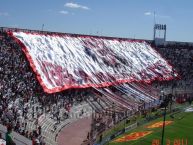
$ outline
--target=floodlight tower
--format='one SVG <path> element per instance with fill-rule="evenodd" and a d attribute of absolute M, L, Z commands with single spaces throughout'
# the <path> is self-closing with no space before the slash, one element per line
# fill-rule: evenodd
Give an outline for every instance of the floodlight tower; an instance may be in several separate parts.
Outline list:
<path fill-rule="evenodd" d="M 167 28 L 166 24 L 156 24 L 155 22 L 154 27 L 154 34 L 153 38 L 156 45 L 164 45 L 166 41 L 166 32 Z"/>

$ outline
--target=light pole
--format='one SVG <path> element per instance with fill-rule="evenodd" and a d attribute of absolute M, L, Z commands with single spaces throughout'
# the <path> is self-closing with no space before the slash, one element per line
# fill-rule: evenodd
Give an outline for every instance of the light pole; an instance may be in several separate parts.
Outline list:
<path fill-rule="evenodd" d="M 166 112 L 168 104 L 172 101 L 172 94 L 165 95 L 163 94 L 164 99 L 161 105 L 164 107 L 164 111 L 163 118 L 164 116 L 163 121 L 162 135 L 161 141 L 161 145 L 164 145 L 164 138 L 165 130 L 165 126 Z"/>
<path fill-rule="evenodd" d="M 44 29 L 44 24 L 42 24 L 42 32 Z"/>
<path fill-rule="evenodd" d="M 164 143 L 164 138 L 165 128 L 165 124 L 166 112 L 166 108 L 167 106 L 165 104 L 164 113 L 163 126 L 162 130 L 162 134 L 161 145 L 164 145 L 163 141 Z"/>

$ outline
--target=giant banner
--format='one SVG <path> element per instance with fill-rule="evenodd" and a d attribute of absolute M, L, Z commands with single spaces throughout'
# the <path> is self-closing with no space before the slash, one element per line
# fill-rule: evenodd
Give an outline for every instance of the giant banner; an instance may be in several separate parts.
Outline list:
<path fill-rule="evenodd" d="M 160 80 L 167 80 L 172 79 L 173 75 L 177 76 L 177 74 L 172 72 L 172 66 L 167 63 L 150 45 L 143 41 L 135 41 L 124 39 L 111 38 L 79 35 L 59 34 L 58 35 L 50 33 L 51 34 L 19 32 L 9 32 L 21 46 L 30 63 L 30 64 L 45 92 L 50 93 L 58 92 L 66 89 L 73 88 L 102 87 L 120 83 L 138 81 L 150 82 L 155 79 Z"/>

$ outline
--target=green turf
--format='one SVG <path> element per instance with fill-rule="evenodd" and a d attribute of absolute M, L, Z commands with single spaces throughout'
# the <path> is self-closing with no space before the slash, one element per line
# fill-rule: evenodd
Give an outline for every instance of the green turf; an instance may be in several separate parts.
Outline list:
<path fill-rule="evenodd" d="M 193 112 L 188 113 L 182 112 L 184 113 L 178 113 L 173 116 L 176 118 L 172 119 L 169 115 L 166 117 L 166 120 L 170 120 L 174 121 L 173 123 L 165 127 L 165 141 L 168 139 L 170 140 L 170 145 L 173 145 L 175 140 L 179 138 L 182 142 L 182 139 L 187 139 L 188 141 L 188 145 L 193 145 Z M 153 133 L 142 138 L 138 140 L 134 141 L 130 141 L 122 143 L 115 143 L 111 142 L 107 144 L 112 145 L 152 145 L 152 141 L 156 139 L 160 140 L 161 141 L 162 128 L 146 129 L 148 128 L 144 127 L 155 122 L 162 121 L 163 119 L 164 118 L 160 118 L 156 120 L 155 120 L 137 128 L 136 129 L 126 133 L 127 134 L 134 132 L 141 131 L 145 131 L 149 130 L 154 132 Z M 164 141 L 164 145 L 167 143 L 165 142 Z M 118 138 L 122 136 L 117 137 Z M 182 145 L 182 144 L 183 143 L 179 144 Z M 161 143 L 159 144 L 161 145 Z M 186 145 L 185 143 L 184 145 Z"/>
<path fill-rule="evenodd" d="M 133 116 L 132 118 L 131 118 L 129 123 L 125 123 L 125 120 L 124 120 L 120 122 L 114 127 L 110 128 L 112 129 L 107 130 L 104 132 L 103 133 L 103 138 L 104 138 L 115 133 L 116 132 L 124 128 L 125 127 L 126 127 L 136 122 L 136 120 L 139 120 L 141 118 L 139 117 L 135 119 L 134 118 Z M 99 137 L 98 135 L 97 140 L 99 143 Z"/>

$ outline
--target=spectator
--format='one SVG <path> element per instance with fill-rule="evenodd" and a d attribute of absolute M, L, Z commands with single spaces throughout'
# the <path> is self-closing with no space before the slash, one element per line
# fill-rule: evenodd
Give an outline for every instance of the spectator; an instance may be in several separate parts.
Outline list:
<path fill-rule="evenodd" d="M 17 144 L 13 141 L 12 130 L 12 126 L 9 125 L 7 128 L 6 139 L 6 144 L 9 145 L 15 145 Z"/>

